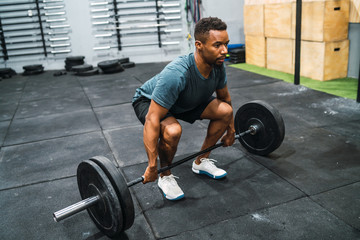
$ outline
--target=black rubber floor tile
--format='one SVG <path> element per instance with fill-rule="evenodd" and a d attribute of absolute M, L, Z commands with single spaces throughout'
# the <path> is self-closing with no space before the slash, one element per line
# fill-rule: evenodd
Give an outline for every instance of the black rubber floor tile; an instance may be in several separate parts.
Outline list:
<path fill-rule="evenodd" d="M 0 121 L 4 121 L 11 120 L 13 117 L 15 113 L 18 106 L 18 102 L 1 102 L 0 105 Z"/>
<path fill-rule="evenodd" d="M 347 139 L 347 143 L 351 142 L 358 143 L 360 142 L 360 121 L 358 120 L 354 120 L 356 121 L 351 121 L 344 123 L 342 123 L 335 125 L 324 126 L 323 128 L 336 134 L 341 136 L 346 139 Z"/>
<path fill-rule="evenodd" d="M 239 88 L 253 86 L 267 84 L 275 82 L 282 81 L 281 80 L 268 77 L 238 69 L 233 67 L 227 66 L 226 68 L 226 72 L 228 84 L 228 88 L 230 89 L 235 88 Z"/>
<path fill-rule="evenodd" d="M 131 103 L 127 103 L 125 104 L 117 105 L 113 106 L 96 108 L 94 110 L 99 120 L 102 129 L 106 130 L 116 128 L 121 128 L 131 126 L 142 125 L 140 121 L 137 118 Z"/>
<path fill-rule="evenodd" d="M 98 89 L 107 89 L 114 88 L 114 87 L 118 89 L 121 88 L 126 88 L 134 86 L 140 86 L 141 82 L 136 79 L 135 78 L 130 76 L 126 77 L 122 76 L 115 76 L 111 75 L 109 76 L 105 75 L 108 77 L 104 78 L 98 78 L 100 77 L 94 78 L 80 79 L 81 84 L 87 92 L 95 91 Z"/>
<path fill-rule="evenodd" d="M 83 92 L 80 92 L 74 95 L 68 97 L 60 98 L 50 98 L 31 101 L 21 102 L 19 106 L 15 115 L 15 118 L 26 118 L 44 116 L 54 114 L 60 114 L 69 112 L 73 112 L 85 110 L 90 110 L 91 108 L 90 104 L 88 100 Z"/>
<path fill-rule="evenodd" d="M 100 232 L 91 219 L 86 211 L 83 211 L 58 223 L 54 222 L 52 213 L 81 200 L 77 184 L 76 177 L 38 184 L 4 191 L 0 191 L 0 205 L 8 207 L 1 207 L 0 210 L 1 217 L 0 222 L 1 227 L 0 236 L 1 239 L 24 239 L 24 235 L 28 240 L 47 239 L 63 239 L 67 240 L 90 239 L 109 239 Z M 136 203 L 135 204 L 136 216 L 133 228 L 128 230 L 122 239 L 154 239 L 150 229 Z"/>
<path fill-rule="evenodd" d="M 136 72 L 133 72 L 133 76 L 140 81 L 144 83 L 145 82 L 159 73 L 165 68 L 168 63 L 169 62 L 163 62 L 161 63 L 151 63 L 137 64 L 134 70 L 136 69 Z"/>
<path fill-rule="evenodd" d="M 230 239 L 244 239 L 251 240 L 274 239 L 299 240 L 322 239 L 338 239 L 351 240 L 360 238 L 360 232 L 355 230 L 310 200 L 305 198 L 301 199 L 263 210 L 254 212 L 245 216 L 227 220 L 192 231 L 184 232 L 176 236 L 168 238 L 170 240 L 201 239 L 211 239 L 215 240 Z"/>
<path fill-rule="evenodd" d="M 3 142 L 7 132 L 7 130 L 10 124 L 10 121 L 0 121 L 0 146 L 2 146 Z"/>
<path fill-rule="evenodd" d="M 25 89 L 21 100 L 22 102 L 31 101 L 43 99 L 54 98 L 56 99 L 61 98 L 71 98 L 80 94 L 83 95 L 84 93 L 82 88 L 77 84 L 79 86 L 68 87 L 70 88 L 64 88 L 63 86 L 39 87 L 26 87 Z"/>
<path fill-rule="evenodd" d="M 13 76 L 12 78 L 6 79 L 2 79 L 0 82 L 0 96 L 1 96 L 8 93 L 12 94 L 20 92 L 24 89 L 26 82 L 26 78 L 25 78 L 21 76 Z"/>
<path fill-rule="evenodd" d="M 229 219 L 235 218 L 257 210 L 273 206 L 299 198 L 303 195 L 300 191 L 268 170 L 244 157 L 243 153 L 235 147 L 222 148 L 213 151 L 212 157 L 218 161 L 217 166 L 225 169 L 228 173 L 227 178 L 220 180 L 215 180 L 203 175 L 196 175 L 191 170 L 191 163 L 185 163 L 176 167 L 171 172 L 178 177 L 177 182 L 184 192 L 186 198 L 175 202 L 167 200 L 164 198 L 156 183 L 149 183 L 145 185 L 140 184 L 133 187 L 135 193 L 144 212 L 148 219 L 152 219 L 150 223 L 157 238 L 164 238 L 210 225 Z M 140 164 L 142 165 L 126 167 L 124 171 L 128 179 L 133 179 L 142 175 L 147 164 Z"/>
<path fill-rule="evenodd" d="M 12 122 L 5 140 L 4 145 L 10 145 L 42 140 L 84 133 L 101 130 L 92 110 L 83 110 L 85 111 L 80 111 L 61 114 L 56 114 L 31 118 L 21 119 L 16 119 Z"/>
<path fill-rule="evenodd" d="M 143 142 L 143 125 L 131 127 L 121 129 L 117 129 L 105 131 L 105 135 L 116 158 L 120 166 L 127 166 L 140 163 L 147 162 L 147 157 Z M 200 151 L 201 147 L 206 135 L 206 129 L 198 121 L 192 125 L 181 121 L 183 131 L 182 136 L 179 143 L 176 155 L 182 155 L 188 153 Z"/>
<path fill-rule="evenodd" d="M 115 85 L 113 81 L 109 84 L 107 84 L 103 86 L 85 87 L 84 89 L 93 107 L 101 107 L 105 106 L 121 104 L 126 103 L 131 103 L 136 89 L 141 85 L 136 85 L 128 87 L 124 87 L 116 84 Z"/>
<path fill-rule="evenodd" d="M 333 214 L 341 219 L 349 225 L 355 227 L 360 231 L 360 207 L 359 209 L 360 203 L 360 182 L 352 184 L 342 187 L 326 192 L 310 197 L 323 207 Z"/>
<path fill-rule="evenodd" d="M 18 145 L 14 146 L 4 147 L 1 149 L 0 174 L 0 189 L 4 189 L 26 185 L 45 181 L 67 177 L 76 175 L 76 170 L 79 163 L 83 160 L 99 155 L 103 155 L 113 160 L 111 152 L 105 140 L 100 132 L 92 133 L 60 138 L 32 143 Z"/>
<path fill-rule="evenodd" d="M 360 105 L 353 100 L 334 96 L 307 88 L 303 86 L 297 86 L 289 83 L 281 82 L 277 82 L 271 84 L 254 86 L 247 88 L 240 88 L 231 96 L 236 99 L 238 94 L 243 98 L 263 100 L 275 106 L 280 111 L 285 111 L 294 116 L 296 116 L 299 121 L 306 121 L 312 126 L 316 127 L 330 125 L 339 124 L 348 121 L 360 120 Z"/>
<path fill-rule="evenodd" d="M 350 142 L 341 136 L 326 130 L 317 128 L 308 128 L 306 129 L 300 128 L 297 135 L 288 135 L 285 140 L 272 159 L 254 155 L 251 157 L 295 185 L 307 194 L 312 195 L 352 183 L 360 180 L 360 175 L 358 174 L 360 170 L 359 158 L 360 146 L 359 142 Z"/>

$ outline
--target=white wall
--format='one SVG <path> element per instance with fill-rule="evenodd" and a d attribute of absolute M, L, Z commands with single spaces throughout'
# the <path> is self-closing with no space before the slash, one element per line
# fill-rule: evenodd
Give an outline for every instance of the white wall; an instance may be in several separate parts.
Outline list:
<path fill-rule="evenodd" d="M 188 24 L 186 20 L 186 14 L 184 10 L 185 0 L 180 0 L 182 13 L 182 20 L 179 25 L 173 27 L 183 29 L 181 33 L 170 35 L 176 37 L 164 39 L 166 41 L 180 41 L 180 45 L 159 47 L 155 46 L 131 47 L 124 48 L 120 51 L 115 48 L 109 50 L 96 51 L 92 49 L 101 45 L 100 42 L 109 45 L 110 41 L 109 38 L 99 39 L 94 37 L 96 27 L 92 26 L 91 9 L 90 3 L 97 0 L 64 0 L 67 22 L 70 26 L 70 33 L 69 34 L 71 46 L 71 54 L 48 55 L 48 57 L 39 55 L 35 56 L 19 57 L 10 58 L 6 61 L 0 60 L 0 67 L 10 67 L 19 73 L 23 72 L 22 66 L 33 64 L 43 64 L 45 70 L 64 69 L 64 59 L 68 56 L 74 56 L 81 55 L 85 56 L 86 63 L 96 66 L 98 62 L 111 59 L 125 57 L 130 57 L 130 60 L 137 63 L 169 61 L 179 55 L 186 54 L 193 51 L 193 39 L 187 40 L 188 33 L 193 34 L 193 24 Z M 220 18 L 227 23 L 230 40 L 230 44 L 235 43 L 244 43 L 243 24 L 243 0 L 222 0 L 220 4 L 218 0 L 204 0 L 202 3 L 202 16 L 215 16 Z M 114 43 L 117 38 L 112 38 Z"/>

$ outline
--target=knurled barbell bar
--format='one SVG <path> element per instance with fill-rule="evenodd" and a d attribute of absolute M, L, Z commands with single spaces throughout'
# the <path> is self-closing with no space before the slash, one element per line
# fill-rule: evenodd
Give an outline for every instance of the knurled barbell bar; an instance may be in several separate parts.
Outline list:
<path fill-rule="evenodd" d="M 58 222 L 86 209 L 97 227 L 106 235 L 112 238 L 117 236 L 132 226 L 134 221 L 135 214 L 133 201 L 130 193 L 129 188 L 143 181 L 143 176 L 126 183 L 123 173 L 116 167 L 114 163 L 104 156 L 97 156 L 87 160 L 82 161 L 77 168 L 77 178 L 80 195 L 83 200 L 79 202 L 53 213 L 54 220 Z M 260 155 L 266 155 L 277 149 L 281 144 L 284 138 L 285 130 L 283 119 L 278 111 L 272 106 L 264 101 L 256 100 L 245 104 L 238 109 L 235 116 L 235 121 L 236 138 L 249 152 Z M 177 166 L 196 157 L 224 145 L 220 142 L 208 148 L 186 157 L 168 166 L 159 169 L 158 174 Z"/>

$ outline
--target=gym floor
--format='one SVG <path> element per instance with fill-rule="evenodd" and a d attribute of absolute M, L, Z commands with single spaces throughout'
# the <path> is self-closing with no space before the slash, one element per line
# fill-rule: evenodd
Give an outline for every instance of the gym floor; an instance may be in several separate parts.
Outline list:
<path fill-rule="evenodd" d="M 224 180 L 213 180 L 207 177 L 193 174 L 191 170 L 191 161 L 174 168 L 172 172 L 179 177 L 178 182 L 185 194 L 185 199 L 176 202 L 166 201 L 155 183 L 138 184 L 130 188 L 135 206 L 135 221 L 133 226 L 122 235 L 120 239 L 328 239 L 360 239 L 360 105 L 353 100 L 338 97 L 227 66 L 228 83 L 235 111 L 248 100 L 261 99 L 273 104 L 282 114 L 286 129 L 285 138 L 281 146 L 267 157 L 256 156 L 246 152 L 238 142 L 231 147 L 213 150 L 211 157 L 218 160 L 218 165 L 229 173 Z M 108 239 L 95 227 L 86 210 L 58 223 L 54 222 L 52 213 L 80 200 L 76 177 L 77 164 L 96 155 L 105 155 L 120 167 L 128 181 L 140 177 L 146 168 L 147 160 L 142 140 L 142 126 L 133 112 L 131 102 L 135 89 L 162 69 L 167 63 L 138 64 L 140 65 L 115 74 L 78 77 L 71 74 L 53 77 L 54 71 L 47 71 L 39 75 L 29 76 L 16 75 L 0 82 L 0 239 Z M 175 160 L 199 150 L 206 132 L 207 121 L 198 121 L 192 125 L 182 122 L 183 132 Z"/>

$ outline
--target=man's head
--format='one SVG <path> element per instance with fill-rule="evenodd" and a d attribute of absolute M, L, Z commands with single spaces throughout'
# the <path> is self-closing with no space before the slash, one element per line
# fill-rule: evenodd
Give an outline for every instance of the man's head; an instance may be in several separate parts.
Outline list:
<path fill-rule="evenodd" d="M 217 65 L 219 66 L 223 64 L 225 58 L 227 53 L 227 46 L 229 42 L 229 38 L 226 30 L 227 26 L 223 21 L 218 18 L 214 17 L 202 18 L 196 25 L 195 28 L 195 45 L 197 54 L 201 57 L 204 63 L 211 65 Z"/>
<path fill-rule="evenodd" d="M 206 18 L 202 18 L 200 21 L 199 20 L 195 26 L 195 33 L 194 31 L 195 40 L 201 41 L 201 42 L 205 43 L 209 35 L 210 30 L 225 31 L 227 30 L 227 26 L 225 22 L 224 22 L 220 19 L 216 17 L 210 17 Z"/>

